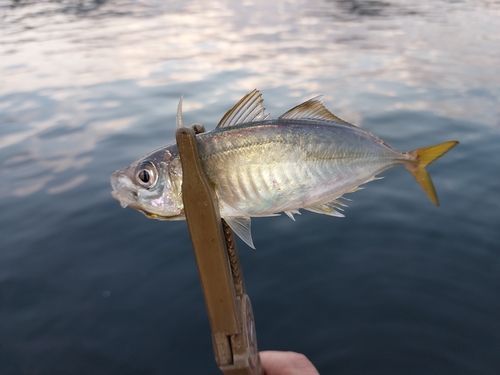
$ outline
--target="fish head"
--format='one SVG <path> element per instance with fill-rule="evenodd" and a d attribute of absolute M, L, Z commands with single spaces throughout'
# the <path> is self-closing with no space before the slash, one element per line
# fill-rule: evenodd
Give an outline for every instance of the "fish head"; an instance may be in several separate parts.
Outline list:
<path fill-rule="evenodd" d="M 147 155 L 128 166 L 113 173 L 111 177 L 111 183 L 113 190 L 111 195 L 118 200 L 123 208 L 129 206 L 143 213 L 148 217 L 163 220 L 184 220 L 184 214 L 181 187 L 182 183 L 182 170 L 176 144 L 165 147 Z"/>

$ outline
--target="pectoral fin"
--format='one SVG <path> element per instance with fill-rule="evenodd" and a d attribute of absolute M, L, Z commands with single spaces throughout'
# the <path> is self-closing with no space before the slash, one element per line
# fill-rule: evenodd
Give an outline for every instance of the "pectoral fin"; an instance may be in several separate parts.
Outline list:
<path fill-rule="evenodd" d="M 251 221 L 250 217 L 225 217 L 223 218 L 236 235 L 242 239 L 247 245 L 254 249 L 255 249 L 252 238 L 251 233 Z"/>

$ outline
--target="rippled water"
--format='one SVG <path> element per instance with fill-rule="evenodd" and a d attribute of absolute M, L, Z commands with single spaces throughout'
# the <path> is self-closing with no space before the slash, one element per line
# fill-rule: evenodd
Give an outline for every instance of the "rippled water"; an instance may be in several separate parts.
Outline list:
<path fill-rule="evenodd" d="M 314 95 L 325 94 L 325 105 L 340 117 L 369 129 L 402 151 L 457 138 L 462 144 L 430 167 L 442 206 L 434 208 L 406 170 L 399 167 L 383 173 L 386 179 L 366 185 L 366 190 L 352 194 L 345 218 L 340 219 L 305 213 L 293 222 L 286 217 L 254 219 L 255 252 L 241 244 L 240 251 L 248 290 L 254 306 L 259 348 L 305 352 L 323 374 L 496 374 L 500 372 L 500 183 L 498 148 L 500 141 L 500 3 L 496 1 L 318 1 L 156 1 L 110 0 L 0 1 L 0 374 L 217 374 L 206 313 L 185 223 L 152 221 L 130 209 L 123 210 L 110 196 L 109 175 L 142 155 L 174 140 L 175 111 L 179 95 L 184 94 L 185 121 L 203 123 L 209 130 L 240 97 L 254 88 L 262 90 L 267 108 L 274 117 Z"/>

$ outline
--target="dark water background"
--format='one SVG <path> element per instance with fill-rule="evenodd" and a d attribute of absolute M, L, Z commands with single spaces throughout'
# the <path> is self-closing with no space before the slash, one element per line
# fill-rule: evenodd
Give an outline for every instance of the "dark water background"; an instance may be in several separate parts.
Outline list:
<path fill-rule="evenodd" d="M 217 374 L 207 318 L 185 222 L 156 222 L 120 205 L 110 197 L 109 175 L 151 150 L 173 141 L 175 112 L 179 96 L 183 93 L 186 123 L 201 122 L 211 130 L 226 110 L 254 87 L 262 90 L 267 108 L 274 117 L 314 95 L 325 94 L 325 104 L 337 115 L 372 131 L 402 151 L 457 138 L 461 144 L 429 168 L 442 205 L 434 207 L 403 167 L 384 172 L 385 178 L 350 196 L 352 200 L 343 220 L 304 212 L 294 223 L 285 216 L 252 220 L 256 251 L 240 244 L 240 255 L 256 319 L 259 348 L 305 352 L 323 374 L 500 374 L 500 3 L 496 1 L 332 1 L 208 1 L 114 0 L 0 1 L 0 374 Z"/>

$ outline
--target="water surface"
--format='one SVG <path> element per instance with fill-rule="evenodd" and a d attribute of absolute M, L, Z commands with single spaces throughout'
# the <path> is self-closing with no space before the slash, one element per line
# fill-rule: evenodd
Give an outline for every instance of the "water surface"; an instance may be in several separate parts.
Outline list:
<path fill-rule="evenodd" d="M 411 4 L 404 1 L 183 1 L 10 1 L 0 0 L 0 321 L 0 374 L 217 374 L 206 313 L 185 222 L 155 222 L 130 209 L 123 210 L 110 196 L 109 175 L 152 150 L 174 140 L 177 99 L 183 94 L 186 123 L 201 122 L 211 130 L 227 110 L 246 93 L 257 87 L 263 93 L 267 110 L 275 117 L 314 95 L 324 94 L 327 107 L 340 117 L 373 131 L 401 152 L 457 138 L 462 143 L 429 168 L 442 205 L 434 207 L 403 167 L 384 172 L 384 179 L 367 185 L 365 190 L 352 194 L 343 219 L 305 213 L 294 222 L 285 217 L 253 219 L 254 251 L 240 243 L 240 254 L 256 320 L 259 348 L 304 352 L 324 374 L 497 374 L 500 370 L 500 183 L 498 148 L 500 141 L 500 3 L 493 1 L 428 1 Z"/>

